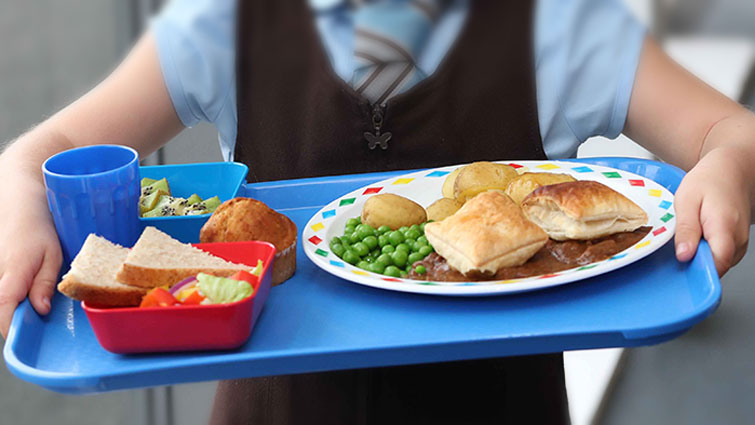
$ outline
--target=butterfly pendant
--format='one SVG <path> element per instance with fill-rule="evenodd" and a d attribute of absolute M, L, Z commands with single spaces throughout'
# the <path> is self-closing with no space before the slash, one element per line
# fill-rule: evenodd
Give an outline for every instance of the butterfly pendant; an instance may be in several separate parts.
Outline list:
<path fill-rule="evenodd" d="M 364 136 L 368 143 L 368 149 L 373 150 L 379 145 L 383 151 L 388 148 L 388 141 L 391 139 L 392 135 L 389 131 L 381 134 L 378 130 L 375 135 L 369 132 L 365 132 Z"/>

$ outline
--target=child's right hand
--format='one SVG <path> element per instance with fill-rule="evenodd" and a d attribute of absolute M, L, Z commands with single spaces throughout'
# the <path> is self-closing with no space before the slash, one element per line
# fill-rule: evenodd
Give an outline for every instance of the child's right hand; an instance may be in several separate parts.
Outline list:
<path fill-rule="evenodd" d="M 50 301 L 57 281 L 62 259 L 61 248 L 50 215 L 46 208 L 41 211 L 31 211 L 24 208 L 14 208 L 0 213 L 0 285 L 0 333 L 6 337 L 15 308 L 28 295 L 32 305 L 38 313 L 44 315 L 50 311 Z"/>
<path fill-rule="evenodd" d="M 50 309 L 50 301 L 57 281 L 62 259 L 62 253 L 52 219 L 47 206 L 44 186 L 41 180 L 41 173 L 36 174 L 21 166 L 16 152 L 11 149 L 2 156 L 0 163 L 0 179 L 3 189 L 0 193 L 0 205 L 4 206 L 0 211 L 0 333 L 6 337 L 15 308 L 28 295 L 33 306 L 38 313 L 47 314 Z"/>

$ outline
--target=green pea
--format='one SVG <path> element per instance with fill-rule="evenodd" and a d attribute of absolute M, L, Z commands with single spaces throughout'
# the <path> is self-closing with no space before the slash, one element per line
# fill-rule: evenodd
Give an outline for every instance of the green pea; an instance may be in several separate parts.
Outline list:
<path fill-rule="evenodd" d="M 433 248 L 429 246 L 425 245 L 420 248 L 418 252 L 423 256 L 423 258 L 428 255 L 433 251 Z"/>
<path fill-rule="evenodd" d="M 389 254 L 395 251 L 395 247 L 392 245 L 386 245 L 381 248 L 381 252 L 384 253 Z"/>
<path fill-rule="evenodd" d="M 387 233 L 391 231 L 391 229 L 390 227 L 386 225 L 382 225 L 377 229 L 377 233 L 379 234 L 383 234 Z"/>
<path fill-rule="evenodd" d="M 429 245 L 429 242 L 426 236 L 423 235 L 417 238 L 417 242 L 420 242 L 425 245 Z"/>
<path fill-rule="evenodd" d="M 341 239 L 338 237 L 333 237 L 330 242 L 330 246 L 332 246 L 336 244 L 341 244 Z"/>
<path fill-rule="evenodd" d="M 345 236 L 341 239 L 343 240 L 347 238 L 348 236 L 349 241 L 352 245 L 358 242 L 361 242 L 361 238 L 359 237 L 358 232 L 354 232 L 348 235 L 343 235 Z"/>
<path fill-rule="evenodd" d="M 371 250 L 375 249 L 378 245 L 378 241 L 376 237 L 371 235 L 364 238 L 363 238 L 362 242 Z"/>
<path fill-rule="evenodd" d="M 355 227 L 361 224 L 361 220 L 358 218 L 351 218 L 346 221 L 346 226 L 350 226 Z"/>
<path fill-rule="evenodd" d="M 414 239 L 407 238 L 406 240 L 405 238 L 404 245 L 405 243 L 410 250 L 411 250 L 416 242 L 416 240 Z"/>
<path fill-rule="evenodd" d="M 376 263 L 380 263 L 384 265 L 386 267 L 393 264 L 393 262 L 392 258 L 390 254 L 382 254 L 377 257 L 376 262 Z"/>
<path fill-rule="evenodd" d="M 396 251 L 391 254 L 390 254 L 393 261 L 393 264 L 401 268 L 405 267 L 407 263 L 408 256 L 406 252 L 401 250 L 396 250 Z"/>
<path fill-rule="evenodd" d="M 422 265 L 418 265 L 418 266 L 414 268 L 415 273 L 419 275 L 422 275 L 426 273 L 427 272 L 426 267 Z"/>
<path fill-rule="evenodd" d="M 383 235 L 378 236 L 378 246 L 380 246 L 382 248 L 386 246 L 391 244 L 391 242 L 389 237 L 387 234 L 383 234 Z"/>
<path fill-rule="evenodd" d="M 405 238 L 403 234 L 399 231 L 393 231 L 387 234 L 391 244 L 395 246 L 401 244 L 404 240 Z"/>
<path fill-rule="evenodd" d="M 427 246 L 427 245 L 422 243 L 419 241 L 418 241 L 414 243 L 414 245 L 410 248 L 412 248 L 412 252 L 419 252 L 419 251 L 423 246 Z"/>
<path fill-rule="evenodd" d="M 374 262 L 372 263 L 371 263 L 369 268 L 368 270 L 374 273 L 383 274 L 387 266 L 380 262 Z"/>
<path fill-rule="evenodd" d="M 410 231 L 411 230 L 421 231 L 420 225 L 416 224 L 414 224 L 409 227 Z"/>
<path fill-rule="evenodd" d="M 418 261 L 421 261 L 424 257 L 423 255 L 418 252 L 412 252 L 412 253 L 408 255 L 408 262 L 409 264 L 413 264 Z"/>
<path fill-rule="evenodd" d="M 400 277 L 401 275 L 401 271 L 395 266 L 390 266 L 386 267 L 383 274 L 387 276 L 396 277 Z"/>
<path fill-rule="evenodd" d="M 334 244 L 330 247 L 332 252 L 339 257 L 342 257 L 346 249 L 342 244 L 338 243 L 339 244 Z"/>
<path fill-rule="evenodd" d="M 409 227 L 407 226 L 402 226 L 397 230 L 403 234 L 405 234 L 409 229 Z"/>
<path fill-rule="evenodd" d="M 427 222 L 423 223 L 422 223 L 419 225 L 421 230 L 423 233 L 424 234 L 425 229 Z"/>
<path fill-rule="evenodd" d="M 356 231 L 360 236 L 362 240 L 366 237 L 375 235 L 375 229 L 368 225 L 364 224 L 359 224 L 361 225 L 357 226 Z"/>
<path fill-rule="evenodd" d="M 365 243 L 361 242 L 356 242 L 352 247 L 352 248 L 361 258 L 369 253 L 369 249 L 367 245 Z"/>
<path fill-rule="evenodd" d="M 415 240 L 419 238 L 423 234 L 417 229 L 418 230 L 412 229 L 411 229 L 407 231 L 405 235 L 407 239 L 413 239 Z"/>
<path fill-rule="evenodd" d="M 369 257 L 375 259 L 381 254 L 380 250 L 377 249 L 370 252 Z"/>
<path fill-rule="evenodd" d="M 356 227 L 354 226 L 350 226 L 346 225 L 344 229 L 344 235 L 349 235 L 353 233 L 356 229 Z"/>
<path fill-rule="evenodd" d="M 367 270 L 369 269 L 370 265 L 367 261 L 361 260 L 363 261 L 360 261 L 355 265 L 359 268 Z"/>
<path fill-rule="evenodd" d="M 351 249 L 348 249 L 343 255 L 342 259 L 348 263 L 353 265 L 357 264 L 360 260 L 360 258 L 358 254 Z"/>
<path fill-rule="evenodd" d="M 403 243 L 402 243 L 398 245 L 397 245 L 395 249 L 397 251 L 403 251 L 408 255 L 409 251 L 410 253 L 410 248 L 407 244 Z"/>

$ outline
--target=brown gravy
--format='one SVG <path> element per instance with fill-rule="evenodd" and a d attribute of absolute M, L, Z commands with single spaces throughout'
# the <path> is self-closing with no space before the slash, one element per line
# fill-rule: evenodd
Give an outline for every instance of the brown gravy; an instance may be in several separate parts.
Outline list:
<path fill-rule="evenodd" d="M 640 241 L 652 228 L 646 226 L 631 232 L 618 233 L 607 237 L 584 241 L 570 240 L 561 242 L 550 240 L 529 260 L 524 265 L 502 268 L 493 276 L 486 275 L 470 276 L 464 275 L 448 265 L 445 259 L 436 253 L 432 253 L 419 262 L 414 263 L 414 267 L 407 277 L 416 280 L 439 281 L 477 281 L 514 279 L 549 274 L 579 266 L 585 265 L 606 259 L 618 253 Z M 415 273 L 414 268 L 420 264 L 426 267 L 427 272 L 421 275 Z"/>

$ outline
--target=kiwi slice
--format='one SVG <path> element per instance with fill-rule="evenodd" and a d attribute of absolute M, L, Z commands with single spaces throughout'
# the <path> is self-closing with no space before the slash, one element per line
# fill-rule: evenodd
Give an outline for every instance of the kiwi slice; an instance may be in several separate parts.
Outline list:
<path fill-rule="evenodd" d="M 216 196 L 213 197 L 207 199 L 202 202 L 207 208 L 208 208 L 209 212 L 214 212 L 221 203 L 220 199 Z"/>
<path fill-rule="evenodd" d="M 142 186 L 141 192 L 141 196 L 147 196 L 154 192 L 160 190 L 164 191 L 168 195 L 170 195 L 170 190 L 169 185 L 166 178 L 162 178 L 164 179 L 157 180 L 145 186 Z"/>
<path fill-rule="evenodd" d="M 221 203 L 218 197 L 216 196 L 208 199 L 190 206 L 184 210 L 184 215 L 199 215 L 211 213 L 215 211 L 215 210 Z"/>
<path fill-rule="evenodd" d="M 185 198 L 162 195 L 159 199 L 153 209 L 143 214 L 143 217 L 151 217 L 170 216 L 183 215 L 185 209 L 189 206 L 188 202 Z"/>
<path fill-rule="evenodd" d="M 187 200 L 190 205 L 193 205 L 199 203 L 203 201 L 201 197 L 200 196 L 196 194 L 192 194 Z"/>
<path fill-rule="evenodd" d="M 142 188 L 146 186 L 148 186 L 156 182 L 158 180 L 148 178 L 144 177 L 146 178 L 142 178 L 141 182 L 141 186 Z"/>
<path fill-rule="evenodd" d="M 140 212 L 143 216 L 147 212 L 153 210 L 156 206 L 160 198 L 169 194 L 161 189 L 157 189 L 159 190 L 154 191 L 148 195 L 140 197 Z"/>

